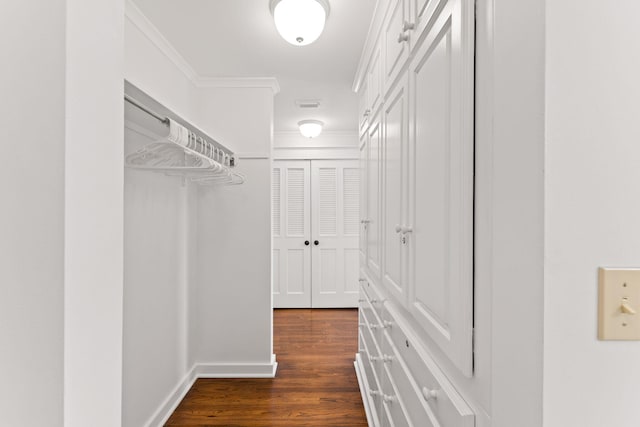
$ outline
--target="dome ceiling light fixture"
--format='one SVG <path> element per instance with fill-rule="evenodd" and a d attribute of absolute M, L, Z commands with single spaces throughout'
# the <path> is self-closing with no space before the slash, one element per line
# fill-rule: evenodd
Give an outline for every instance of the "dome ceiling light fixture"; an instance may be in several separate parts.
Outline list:
<path fill-rule="evenodd" d="M 302 46 L 307 45 L 315 41 L 321 34 L 324 28 L 330 9 L 328 0 L 270 0 L 270 9 L 273 16 L 276 28 L 281 36 L 289 43 L 298 46 Z"/>
<path fill-rule="evenodd" d="M 301 120 L 298 124 L 300 131 L 303 136 L 307 138 L 313 138 L 319 136 L 322 130 L 324 123 L 318 120 Z"/>

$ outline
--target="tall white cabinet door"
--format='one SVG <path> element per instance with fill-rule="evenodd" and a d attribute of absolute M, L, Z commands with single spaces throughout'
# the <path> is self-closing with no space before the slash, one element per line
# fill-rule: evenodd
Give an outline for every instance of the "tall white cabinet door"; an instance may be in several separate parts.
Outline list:
<path fill-rule="evenodd" d="M 311 235 L 310 212 L 310 166 L 309 161 L 274 161 L 272 184 L 272 217 L 273 247 L 273 287 L 274 307 L 278 308 L 299 307 L 297 308 L 311 307 Z"/>
<path fill-rule="evenodd" d="M 381 177 L 380 164 L 380 155 L 382 143 L 382 128 L 379 113 L 372 120 L 369 130 L 367 161 L 367 222 L 367 268 L 375 280 L 380 278 L 381 253 L 380 236 L 381 231 L 380 212 Z"/>
<path fill-rule="evenodd" d="M 409 308 L 431 338 L 465 375 L 471 376 L 473 367 L 472 341 L 473 327 L 473 201 L 474 177 L 473 90 L 474 62 L 474 2 L 470 0 L 446 0 L 446 4 L 409 65 L 410 89 L 412 110 L 410 116 L 411 199 L 414 203 L 410 210 L 413 233 L 411 241 L 413 279 L 410 287 Z"/>
<path fill-rule="evenodd" d="M 389 6 L 389 10 L 383 26 L 383 31 L 382 36 L 384 51 L 384 92 L 386 93 L 391 86 L 405 64 L 409 54 L 409 47 L 410 31 L 405 29 L 405 23 L 409 20 L 407 4 L 407 0 L 393 0 Z"/>
<path fill-rule="evenodd" d="M 411 226 L 408 222 L 406 213 L 407 209 L 407 182 L 408 116 L 408 100 L 407 79 L 403 78 L 389 96 L 384 106 L 384 136 L 382 148 L 383 180 L 383 221 L 382 234 L 383 256 L 383 284 L 400 302 L 406 302 L 406 270 L 407 246 L 411 231 Z"/>
<path fill-rule="evenodd" d="M 358 273 L 359 259 L 358 252 L 359 218 L 359 162 L 355 160 L 343 160 L 319 161 L 313 160 L 311 164 L 312 193 L 312 308 L 339 307 L 357 307 L 359 290 Z"/>
<path fill-rule="evenodd" d="M 360 204 L 360 228 L 359 241 L 360 265 L 366 265 L 367 259 L 367 233 L 368 227 L 367 202 L 368 188 L 367 190 L 368 176 L 368 151 L 369 147 L 368 140 L 368 134 L 364 134 L 360 141 L 359 150 L 359 159 L 360 181 L 359 194 Z"/>

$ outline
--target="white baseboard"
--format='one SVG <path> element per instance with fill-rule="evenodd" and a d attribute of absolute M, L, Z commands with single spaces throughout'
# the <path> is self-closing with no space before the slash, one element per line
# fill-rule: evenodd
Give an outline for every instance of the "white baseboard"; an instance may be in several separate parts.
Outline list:
<path fill-rule="evenodd" d="M 171 392 L 145 425 L 145 427 L 160 427 L 164 425 L 191 388 L 198 378 L 274 378 L 276 374 L 277 368 L 276 356 L 272 355 L 270 362 L 262 364 L 256 363 L 243 363 L 233 364 L 229 363 L 219 364 L 195 364 Z"/>
<path fill-rule="evenodd" d="M 196 377 L 201 378 L 274 378 L 277 370 L 277 362 L 273 354 L 271 362 L 263 364 L 247 363 L 197 364 L 194 366 Z"/>
<path fill-rule="evenodd" d="M 356 358 L 354 365 L 359 386 L 366 415 L 368 426 L 373 427 L 378 427 L 379 425 L 376 411 L 368 391 L 370 389 L 366 375 L 362 370 L 363 365 L 361 359 L 360 354 L 356 354 Z"/>
<path fill-rule="evenodd" d="M 195 375 L 195 365 L 183 378 L 176 386 L 163 402 L 145 425 L 145 427 L 150 427 L 163 426 L 168 419 L 191 388 L 197 378 Z"/>

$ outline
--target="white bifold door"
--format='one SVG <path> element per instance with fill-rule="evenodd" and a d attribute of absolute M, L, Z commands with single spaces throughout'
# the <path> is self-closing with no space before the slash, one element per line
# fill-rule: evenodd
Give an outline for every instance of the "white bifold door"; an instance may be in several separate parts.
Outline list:
<path fill-rule="evenodd" d="M 359 165 L 357 160 L 283 160 L 274 162 L 272 185 L 273 278 L 274 308 L 298 308 L 357 307 L 359 255 L 358 243 L 359 229 Z"/>

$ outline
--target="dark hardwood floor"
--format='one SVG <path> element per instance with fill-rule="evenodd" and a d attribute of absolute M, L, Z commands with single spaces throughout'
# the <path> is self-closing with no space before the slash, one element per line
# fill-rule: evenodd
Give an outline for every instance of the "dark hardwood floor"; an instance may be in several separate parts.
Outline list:
<path fill-rule="evenodd" d="M 239 427 L 274 426 L 300 427 L 304 426 L 323 427 L 335 426 L 350 427 L 366 427 L 367 424 L 353 364 L 354 356 L 357 351 L 358 315 L 356 309 L 274 309 L 274 350 L 279 365 L 275 379 L 198 379 L 194 385 L 168 421 L 166 426 L 216 426 Z"/>

